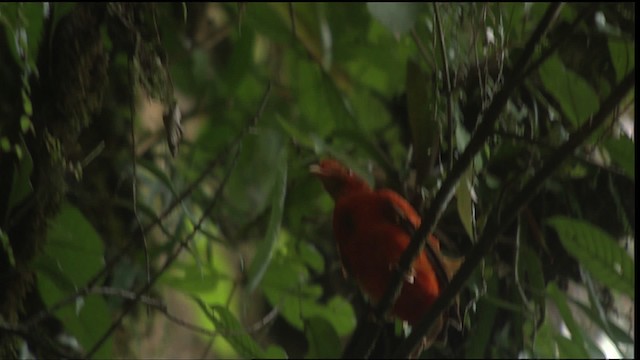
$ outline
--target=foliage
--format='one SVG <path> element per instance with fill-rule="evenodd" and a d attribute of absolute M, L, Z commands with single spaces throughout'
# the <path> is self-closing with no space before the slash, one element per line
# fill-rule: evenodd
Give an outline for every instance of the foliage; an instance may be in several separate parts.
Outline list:
<path fill-rule="evenodd" d="M 425 350 L 423 357 L 604 357 L 596 339 L 602 335 L 612 341 L 620 356 L 632 356 L 633 332 L 635 209 L 634 92 L 616 92 L 635 71 L 635 4 L 563 4 L 540 35 L 537 30 L 557 5 L 542 3 L 447 4 L 377 3 L 172 3 L 160 4 L 0 3 L 0 241 L 0 282 L 0 357 L 30 356 L 169 357 L 338 358 L 357 336 L 372 308 L 351 281 L 343 277 L 331 232 L 332 201 L 306 169 L 323 156 L 337 157 L 377 187 L 390 187 L 401 193 L 421 211 L 443 205 L 436 232 L 448 254 L 469 257 L 485 233 L 500 233 L 459 294 L 464 328 L 446 330 L 447 341 Z M 515 212 L 509 213 L 511 199 L 521 199 L 521 190 L 612 100 L 616 109 L 558 166 Z M 436 202 L 438 191 L 491 116 L 502 88 L 514 84 L 487 135 L 457 181 L 452 201 Z M 389 357 L 409 330 L 382 318 L 385 328 L 371 356 Z M 166 341 L 160 344 L 148 333 L 170 320 Z M 176 306 L 169 299 L 177 294 L 185 299 Z M 189 341 L 191 353 L 180 353 L 184 341 Z M 171 334 L 186 331 L 189 340 Z"/>

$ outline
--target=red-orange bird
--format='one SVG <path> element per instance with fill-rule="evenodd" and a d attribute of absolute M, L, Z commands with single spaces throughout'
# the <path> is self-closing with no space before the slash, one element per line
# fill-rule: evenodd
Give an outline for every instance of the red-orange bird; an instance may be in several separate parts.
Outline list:
<path fill-rule="evenodd" d="M 333 217 L 333 231 L 342 263 L 347 274 L 353 277 L 362 289 L 374 303 L 379 301 L 388 287 L 389 282 L 402 254 L 410 242 L 412 232 L 419 227 L 421 220 L 414 208 L 400 195 L 389 189 L 373 190 L 365 181 L 334 159 L 325 159 L 310 167 L 310 172 L 318 177 L 335 202 Z M 436 270 L 423 251 L 413 263 L 410 273 L 406 276 L 401 292 L 392 310 L 392 314 L 414 326 L 425 315 L 441 292 L 441 282 L 436 274 Z M 431 246 L 440 258 L 439 241 L 432 235 L 429 240 Z"/>

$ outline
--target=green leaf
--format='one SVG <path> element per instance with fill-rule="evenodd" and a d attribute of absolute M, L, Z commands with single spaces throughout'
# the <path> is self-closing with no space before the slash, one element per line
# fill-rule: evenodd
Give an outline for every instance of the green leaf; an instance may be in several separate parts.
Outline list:
<path fill-rule="evenodd" d="M 311 244 L 307 242 L 301 241 L 298 246 L 298 253 L 302 261 L 306 264 L 317 273 L 323 273 L 325 266 L 324 259 L 319 251 Z"/>
<path fill-rule="evenodd" d="M 385 2 L 368 2 L 367 7 L 373 17 L 379 21 L 393 33 L 399 35 L 403 34 L 410 30 L 421 15 L 426 5 L 419 3 Z"/>
<path fill-rule="evenodd" d="M 67 305 L 57 310 L 54 314 L 64 325 L 65 330 L 75 337 L 85 350 L 88 349 L 96 343 L 111 324 L 111 319 L 110 310 L 105 300 L 98 295 L 89 295 L 82 298 L 78 298 L 74 304 Z M 49 276 L 39 273 L 38 280 L 38 290 L 46 305 L 50 307 L 70 295 L 69 291 L 61 289 Z M 94 355 L 95 358 L 100 359 L 112 358 L 113 338 L 108 338 L 102 345 Z"/>
<path fill-rule="evenodd" d="M 599 103 L 597 94 L 583 78 L 565 66 L 556 54 L 547 60 L 541 67 L 539 71 L 543 83 L 546 88 L 556 99 L 559 103 L 562 109 L 573 125 L 577 127 L 589 118 L 599 108 Z"/>
<path fill-rule="evenodd" d="M 227 308 L 219 305 L 213 305 L 207 306 L 201 299 L 194 298 L 200 307 L 210 320 L 215 328 L 242 358 L 264 358 L 264 351 L 247 333 L 243 326 Z"/>
<path fill-rule="evenodd" d="M 585 339 L 581 329 L 575 321 L 566 300 L 565 294 L 561 292 L 555 284 L 552 281 L 547 287 L 547 295 L 553 300 L 567 327 L 571 335 L 571 341 L 570 341 L 562 336 L 557 336 L 556 339 L 561 350 L 561 354 L 565 350 L 565 356 L 583 358 L 587 358 L 590 356 L 584 346 L 585 344 Z"/>
<path fill-rule="evenodd" d="M 592 224 L 582 221 L 561 216 L 554 216 L 547 221 L 557 232 L 563 246 L 569 253 L 579 261 L 581 265 L 603 284 L 611 288 L 620 291 L 634 299 L 635 295 L 635 267 L 634 262 L 626 252 L 615 241 L 611 236 Z"/>
<path fill-rule="evenodd" d="M 612 161 L 621 168 L 628 177 L 635 181 L 635 146 L 634 141 L 624 136 L 617 139 L 612 138 L 605 140 L 604 145 L 610 155 Z"/>
<path fill-rule="evenodd" d="M 99 235 L 78 209 L 64 202 L 59 213 L 52 221 L 48 232 L 47 241 L 42 252 L 34 262 L 35 267 L 38 273 L 38 288 L 44 302 L 49 307 L 67 297 L 88 281 L 91 276 L 101 269 L 104 264 L 104 247 Z M 111 322 L 110 312 L 104 300 L 100 296 L 90 295 L 82 299 L 83 305 L 79 309 L 72 305 L 65 306 L 55 313 L 72 335 L 76 337 L 82 346 L 87 349 L 94 345 Z M 95 355 L 100 358 L 110 357 L 112 343 L 109 339 Z"/>
<path fill-rule="evenodd" d="M 282 175 L 274 171 L 274 164 L 280 164 L 285 139 L 279 131 L 268 128 L 258 128 L 255 133 L 251 133 L 244 138 L 242 144 L 242 150 L 239 156 L 237 164 L 229 178 L 227 185 L 224 190 L 224 199 L 230 199 L 225 210 L 229 212 L 229 216 L 236 225 L 241 226 L 248 224 L 265 211 L 272 199 L 272 195 L 277 177 Z"/>
<path fill-rule="evenodd" d="M 616 80 L 619 81 L 632 69 L 635 63 L 635 42 L 623 41 L 614 37 L 609 37 L 608 43 L 611 59 L 616 72 Z"/>
<path fill-rule="evenodd" d="M 274 166 L 277 175 L 272 196 L 271 213 L 266 233 L 264 239 L 258 246 L 256 253 L 248 271 L 249 281 L 247 288 L 249 292 L 253 291 L 263 278 L 266 270 L 271 262 L 278 237 L 283 215 L 285 198 L 287 187 L 287 156 L 286 147 L 282 147 L 281 152 L 280 159 Z"/>
<path fill-rule="evenodd" d="M 344 336 L 352 332 L 355 327 L 356 321 L 355 315 L 351 306 L 344 298 L 337 296 L 332 297 L 326 304 L 321 303 L 322 287 L 308 283 L 308 271 L 305 265 L 300 262 L 299 257 L 295 252 L 288 252 L 286 257 L 281 255 L 271 263 L 260 285 L 269 302 L 280 310 L 280 314 L 295 328 L 303 330 L 305 320 L 313 316 L 320 316 L 331 322 L 339 335 Z"/>
<path fill-rule="evenodd" d="M 82 286 L 94 274 L 102 268 L 104 261 L 104 246 L 97 232 L 78 209 L 68 203 L 64 203 L 59 213 L 52 221 L 48 231 L 47 242 L 40 258 L 45 261 L 52 261 L 72 281 L 75 286 Z"/>
<path fill-rule="evenodd" d="M 339 337 L 331 323 L 322 317 L 314 316 L 306 320 L 305 325 L 305 333 L 309 349 L 305 358 L 310 359 L 336 359 L 341 357 L 341 343 Z"/>

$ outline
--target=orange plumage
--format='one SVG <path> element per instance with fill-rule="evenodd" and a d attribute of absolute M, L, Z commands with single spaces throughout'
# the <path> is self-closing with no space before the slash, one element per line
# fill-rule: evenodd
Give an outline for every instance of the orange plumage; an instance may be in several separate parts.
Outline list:
<path fill-rule="evenodd" d="M 324 159 L 320 163 L 311 166 L 310 171 L 322 181 L 324 187 L 334 200 L 333 231 L 342 263 L 347 273 L 354 278 L 365 293 L 375 302 L 379 301 L 387 288 L 393 272 L 398 263 L 400 257 L 410 242 L 412 231 L 419 227 L 421 220 L 414 208 L 400 195 L 389 189 L 373 190 L 367 183 L 334 159 Z M 432 264 L 423 251 L 412 265 L 411 273 L 407 275 L 400 294 L 392 310 L 394 315 L 414 326 L 426 314 L 441 291 L 440 285 Z M 439 241 L 432 235 L 429 240 L 433 249 L 439 253 Z"/>

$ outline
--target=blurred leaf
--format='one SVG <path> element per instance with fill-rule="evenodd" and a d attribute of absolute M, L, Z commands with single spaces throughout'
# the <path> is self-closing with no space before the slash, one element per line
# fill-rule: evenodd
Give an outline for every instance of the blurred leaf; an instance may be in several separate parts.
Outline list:
<path fill-rule="evenodd" d="M 622 41 L 610 36 L 608 42 L 610 54 L 616 73 L 616 80 L 619 81 L 632 69 L 635 63 L 635 42 Z"/>
<path fill-rule="evenodd" d="M 310 268 L 318 273 L 322 273 L 325 268 L 324 259 L 319 251 L 311 244 L 307 242 L 300 241 L 298 245 L 299 251 L 299 255 L 302 261 L 310 267 Z"/>
<path fill-rule="evenodd" d="M 425 5 L 421 3 L 384 2 L 368 2 L 367 7 L 371 14 L 394 34 L 401 35 L 410 30 L 423 12 Z"/>
<path fill-rule="evenodd" d="M 635 269 L 634 262 L 624 250 L 605 232 L 591 224 L 586 222 L 561 216 L 554 216 L 546 221 L 557 231 L 561 242 L 565 249 L 573 256 L 598 280 L 604 285 L 628 295 L 633 299 L 635 294 Z"/>
<path fill-rule="evenodd" d="M 48 233 L 48 237 L 45 247 L 34 263 L 38 272 L 38 288 L 44 302 L 49 307 L 66 298 L 87 282 L 91 276 L 100 270 L 104 263 L 104 246 L 96 231 L 78 209 L 64 202 L 59 213 L 52 221 Z M 73 305 L 64 306 L 56 314 L 66 327 L 78 340 L 85 350 L 94 345 L 111 323 L 110 312 L 101 296 L 91 295 L 83 298 L 84 303 L 78 312 Z M 112 344 L 109 338 L 95 355 L 100 358 L 110 357 Z"/>
<path fill-rule="evenodd" d="M 160 279 L 162 283 L 187 294 L 200 294 L 204 289 L 211 291 L 216 288 L 221 279 L 229 279 L 229 276 L 221 273 L 211 266 L 207 264 L 183 263 L 179 263 L 172 266 L 171 271 L 165 272 Z"/>
<path fill-rule="evenodd" d="M 104 299 L 97 295 L 90 295 L 85 297 L 80 298 L 74 303 L 63 307 L 54 313 L 57 318 L 63 323 L 66 330 L 77 339 L 82 348 L 86 350 L 93 346 L 101 337 L 106 330 L 111 324 L 111 318 L 110 311 Z M 46 305 L 50 307 L 63 299 L 66 299 L 70 294 L 67 290 L 63 290 L 54 283 L 49 276 L 42 274 L 38 278 L 38 290 Z M 112 358 L 113 338 L 108 338 L 93 356 L 100 359 Z M 81 302 L 81 308 L 77 308 L 78 303 Z"/>
<path fill-rule="evenodd" d="M 166 172 L 158 167 L 158 165 L 150 161 L 143 159 L 137 159 L 137 164 L 143 169 L 148 171 L 152 175 L 160 181 L 166 188 L 166 189 L 170 190 L 173 196 L 178 197 L 178 193 L 175 188 L 172 181 L 166 173 Z M 136 171 L 140 171 L 139 167 Z"/>
<path fill-rule="evenodd" d="M 411 60 L 407 62 L 406 82 L 407 108 L 412 137 L 413 151 L 413 162 L 417 171 L 416 180 L 419 185 L 425 180 L 424 176 L 430 169 L 431 164 L 430 159 L 432 155 L 430 152 L 436 151 L 436 145 L 439 138 L 440 128 L 437 118 L 436 107 L 437 96 L 434 92 L 434 85 L 425 72 L 420 68 L 418 64 Z"/>
<path fill-rule="evenodd" d="M 227 308 L 219 305 L 208 305 L 198 298 L 194 298 L 200 307 L 214 325 L 216 331 L 220 332 L 222 336 L 237 352 L 242 358 L 265 358 L 265 354 L 263 350 L 247 333 L 243 326 Z"/>
<path fill-rule="evenodd" d="M 271 213 L 266 233 L 264 238 L 257 248 L 256 253 L 250 266 L 248 272 L 249 282 L 247 285 L 248 292 L 252 292 L 261 281 L 272 259 L 280 228 L 284 209 L 284 205 L 287 187 L 287 156 L 286 147 L 281 148 L 280 160 L 274 164 L 274 168 L 277 175 L 272 196 Z"/>
<path fill-rule="evenodd" d="M 631 345 L 635 343 L 634 339 L 625 331 L 613 322 L 608 319 L 604 319 L 607 321 L 607 324 L 603 323 L 603 318 L 598 315 L 596 310 L 590 308 L 586 305 L 578 301 L 571 299 L 573 304 L 574 304 L 584 312 L 589 318 L 592 321 L 600 327 L 598 328 L 605 330 L 608 328 L 611 330 L 606 333 L 612 341 L 625 344 L 629 344 Z"/>
<path fill-rule="evenodd" d="M 305 330 L 308 346 L 308 351 L 305 358 L 310 359 L 336 359 L 341 357 L 341 343 L 338 335 L 330 322 L 329 322 L 323 317 L 314 316 L 307 319 L 305 323 Z"/>
<path fill-rule="evenodd" d="M 64 203 L 59 213 L 50 224 L 45 247 L 37 262 L 46 262 L 56 264 L 57 268 L 69 278 L 76 287 L 82 286 L 90 277 L 101 269 L 104 263 L 104 246 L 97 232 L 78 209 L 68 203 Z M 74 289 L 62 289 L 66 290 L 76 290 Z"/>
<path fill-rule="evenodd" d="M 342 298 L 337 296 L 332 297 L 325 305 L 319 301 L 322 294 L 322 287 L 308 283 L 308 272 L 305 266 L 300 263 L 296 254 L 292 253 L 285 257 L 279 257 L 273 261 L 265 274 L 261 287 L 270 303 L 279 309 L 282 316 L 294 327 L 300 330 L 304 330 L 304 320 L 314 316 L 319 316 L 324 318 L 332 324 L 338 334 L 342 336 L 349 334 L 355 328 L 356 318 L 350 304 Z"/>
<path fill-rule="evenodd" d="M 573 125 L 576 127 L 580 125 L 590 117 L 599 108 L 599 103 L 597 95 L 588 83 L 580 76 L 565 66 L 556 54 L 547 60 L 540 68 L 539 72 L 543 83 L 547 90 L 554 96 Z"/>
<path fill-rule="evenodd" d="M 230 211 L 230 217 L 237 226 L 242 226 L 252 221 L 265 210 L 271 198 L 278 172 L 273 171 L 273 164 L 279 164 L 283 142 L 283 137 L 280 132 L 269 128 L 260 128 L 255 133 L 251 133 L 243 139 L 241 152 L 237 163 L 225 189 L 224 198 L 228 199 L 226 211 Z"/>
<path fill-rule="evenodd" d="M 558 289 L 555 283 L 551 282 L 547 287 L 547 294 L 554 302 L 571 335 L 571 341 L 562 336 L 556 336 L 555 338 L 561 350 L 561 354 L 566 357 L 588 358 L 589 356 L 584 346 L 585 344 L 585 340 L 581 329 L 575 321 L 566 300 L 565 294 Z"/>
<path fill-rule="evenodd" d="M 624 136 L 617 139 L 611 138 L 604 141 L 604 145 L 610 155 L 613 162 L 619 166 L 628 177 L 635 181 L 635 146 L 634 141 Z"/>
<path fill-rule="evenodd" d="M 254 40 L 255 36 L 251 28 L 245 27 L 243 30 L 241 35 L 236 34 L 238 38 L 233 41 L 234 45 L 233 51 L 231 54 L 226 67 L 222 71 L 222 78 L 230 90 L 229 92 L 232 96 L 245 75 L 252 69 L 253 59 Z"/>

